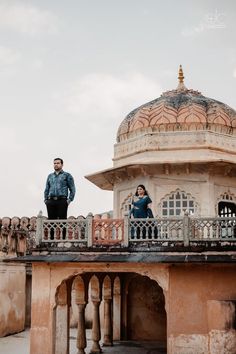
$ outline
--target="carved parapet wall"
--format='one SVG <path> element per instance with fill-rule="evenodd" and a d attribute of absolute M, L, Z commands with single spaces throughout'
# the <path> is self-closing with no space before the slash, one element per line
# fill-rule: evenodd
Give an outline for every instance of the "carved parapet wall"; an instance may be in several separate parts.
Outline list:
<path fill-rule="evenodd" d="M 10 218 L 8 217 L 4 217 L 1 219 L 0 230 L 0 256 L 4 258 L 4 257 L 19 256 L 29 253 L 32 248 L 34 248 L 35 243 L 36 223 L 36 217 L 30 217 L 32 218 L 24 217 L 21 218 L 17 217 Z"/>
<path fill-rule="evenodd" d="M 21 217 L 23 218 L 15 217 L 12 218 L 8 217 L 3 217 L 0 221 L 0 259 L 13 257 L 18 256 L 23 256 L 32 253 L 37 246 L 36 234 L 37 228 L 37 217 L 34 216 L 30 218 L 28 217 Z M 112 218 L 109 224 L 105 221 L 112 217 L 112 211 L 100 214 L 96 214 L 93 218 L 94 222 L 97 226 L 97 232 L 99 232 L 99 224 L 107 226 L 107 229 L 117 227 L 117 233 L 121 231 L 121 227 L 119 221 L 115 222 Z M 77 240 L 73 240 L 78 242 L 79 235 L 75 233 L 79 231 L 77 229 L 73 230 L 72 225 L 74 220 L 75 224 L 77 220 L 83 227 L 83 232 L 85 231 L 85 227 L 81 224 L 87 220 L 82 216 L 76 218 L 71 215 L 68 219 L 69 226 L 67 231 L 70 242 L 73 237 Z M 55 227 L 55 234 L 60 226 L 59 224 L 55 226 L 52 222 L 49 221 L 49 226 L 46 225 L 43 232 L 43 239 L 44 243 L 46 242 L 49 236 L 48 228 Z M 42 216 L 42 220 L 46 220 L 47 221 L 46 217 Z M 58 241 L 56 237 L 54 241 Z M 73 234 L 74 230 L 75 235 Z M 49 240 L 48 241 L 53 242 Z"/>

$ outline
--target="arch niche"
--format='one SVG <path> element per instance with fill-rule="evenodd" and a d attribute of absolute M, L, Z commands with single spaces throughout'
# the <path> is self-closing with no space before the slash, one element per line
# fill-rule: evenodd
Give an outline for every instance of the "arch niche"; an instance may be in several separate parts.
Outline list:
<path fill-rule="evenodd" d="M 127 339 L 132 340 L 140 340 L 159 341 L 166 345 L 167 337 L 167 319 L 165 307 L 165 297 L 162 289 L 155 280 L 150 279 L 149 277 L 136 274 L 132 274 L 127 285 Z"/>

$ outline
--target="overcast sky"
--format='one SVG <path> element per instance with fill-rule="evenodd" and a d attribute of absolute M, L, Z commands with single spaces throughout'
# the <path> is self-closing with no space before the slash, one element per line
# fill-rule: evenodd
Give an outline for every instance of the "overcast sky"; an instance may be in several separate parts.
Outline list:
<path fill-rule="evenodd" d="M 76 198 L 69 208 L 69 215 L 86 215 L 90 212 L 97 213 L 112 209 L 112 192 L 100 190 L 83 176 L 112 166 L 113 149 L 119 124 L 131 110 L 144 103 L 159 96 L 163 91 L 176 89 L 179 63 L 183 65 L 186 87 L 201 91 L 206 96 L 225 102 L 236 110 L 236 4 L 234 0 L 217 1 L 201 0 L 197 1 L 139 0 L 17 0 L 0 0 L 0 109 L 1 129 L 0 145 L 1 153 L 0 216 L 34 216 L 41 208 L 46 215 L 43 197 L 46 177 L 53 169 L 53 157 L 64 158 L 64 169 L 74 176 L 77 189 Z"/>

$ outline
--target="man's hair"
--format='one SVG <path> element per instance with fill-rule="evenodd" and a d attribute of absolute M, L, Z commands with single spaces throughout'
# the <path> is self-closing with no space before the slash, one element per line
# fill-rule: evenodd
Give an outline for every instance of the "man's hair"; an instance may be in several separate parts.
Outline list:
<path fill-rule="evenodd" d="M 60 164 L 63 164 L 63 159 L 59 158 L 54 158 L 54 161 L 58 160 L 62 163 Z"/>

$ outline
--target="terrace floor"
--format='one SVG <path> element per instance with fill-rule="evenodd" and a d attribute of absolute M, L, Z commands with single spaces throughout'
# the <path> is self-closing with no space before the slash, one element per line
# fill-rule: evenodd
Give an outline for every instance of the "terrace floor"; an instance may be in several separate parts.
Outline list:
<path fill-rule="evenodd" d="M 102 352 L 105 354 L 167 354 L 166 350 L 160 343 L 154 342 L 125 341 L 119 342 L 115 341 L 113 347 L 102 347 Z M 0 354 L 30 354 L 29 347 L 29 342 L 30 330 L 25 330 L 23 332 L 5 337 L 0 338 Z M 70 354 L 77 354 L 76 343 L 76 329 L 71 329 L 70 334 Z M 87 347 L 85 351 L 87 353 L 89 353 L 92 346 L 91 335 L 91 331 L 87 329 Z"/>

